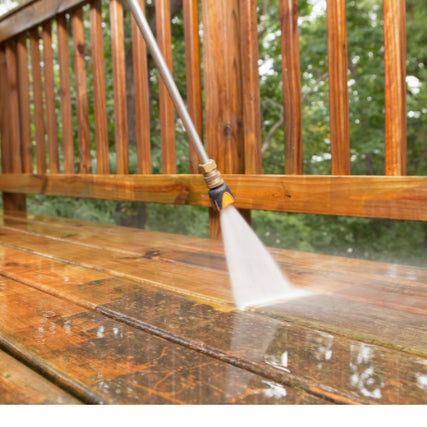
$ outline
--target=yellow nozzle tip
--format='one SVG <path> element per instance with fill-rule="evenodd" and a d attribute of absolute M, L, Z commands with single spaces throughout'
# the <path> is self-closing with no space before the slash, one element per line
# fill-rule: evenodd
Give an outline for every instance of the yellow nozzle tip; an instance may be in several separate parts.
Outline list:
<path fill-rule="evenodd" d="M 235 203 L 235 199 L 234 198 L 230 193 L 226 192 L 223 194 L 222 205 L 222 209 L 224 209 L 228 206 Z"/>

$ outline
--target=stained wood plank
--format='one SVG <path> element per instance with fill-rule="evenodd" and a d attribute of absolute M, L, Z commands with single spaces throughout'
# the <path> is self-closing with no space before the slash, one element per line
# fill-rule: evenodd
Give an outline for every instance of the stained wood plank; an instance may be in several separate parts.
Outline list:
<path fill-rule="evenodd" d="M 282 262 L 282 267 L 289 280 L 296 285 L 311 289 L 316 293 L 344 297 L 349 300 L 398 310 L 405 312 L 427 315 L 427 287 L 425 286 L 427 278 L 427 270 L 419 268 L 367 262 L 361 260 L 345 259 L 300 253 L 299 257 L 291 251 L 276 250 L 273 253 L 277 260 Z M 125 259 L 136 260 L 141 257 L 163 262 L 164 268 L 170 263 L 170 268 L 174 268 L 176 264 L 203 270 L 207 275 L 227 271 L 222 245 L 205 245 L 203 239 L 191 239 L 179 241 L 168 234 L 124 229 L 117 230 L 113 227 L 105 228 L 94 225 L 71 226 L 67 223 L 59 223 L 57 227 L 51 225 L 56 223 L 54 218 L 48 223 L 34 223 L 26 220 L 7 218 L 6 227 L 21 230 L 38 236 L 43 239 L 47 236 L 51 238 L 82 244 L 89 248 L 113 251 Z M 218 283 L 217 287 L 229 287 L 228 282 Z"/>
<path fill-rule="evenodd" d="M 262 209 L 275 211 L 399 219 L 423 221 L 427 220 L 427 178 L 423 177 L 342 176 L 314 176 L 224 175 L 224 179 L 229 185 L 236 197 L 236 207 L 247 209 Z M 210 206 L 206 186 L 201 176 L 187 175 L 144 176 L 88 176 L 76 175 L 54 176 L 19 174 L 1 174 L 0 179 L 0 189 L 11 192 L 132 201 Z"/>
<path fill-rule="evenodd" d="M 15 275 L 28 284 L 71 300 L 83 306 L 94 307 L 100 312 L 172 341 L 220 358 L 272 378 L 287 386 L 296 386 L 317 395 L 323 395 L 333 401 L 344 403 L 364 402 L 369 403 L 413 403 L 425 401 L 426 391 L 417 386 L 417 375 L 424 375 L 425 365 L 422 358 L 414 357 L 363 342 L 345 338 L 331 331 L 327 333 L 295 324 L 228 310 L 208 303 L 202 304 L 189 298 L 148 286 L 106 277 L 99 271 L 83 270 L 77 266 L 64 264 L 53 260 L 13 249 L 7 249 L 0 254 L 2 273 L 8 276 Z M 370 353 L 369 362 L 373 369 L 374 389 L 379 389 L 373 394 L 366 393 L 365 383 L 353 382 L 355 373 L 366 368 L 359 356 L 363 354 Z M 304 318 L 291 320 L 298 323 Z M 64 287 L 63 277 L 68 278 Z M 183 315 L 176 317 L 177 311 Z"/>
<path fill-rule="evenodd" d="M 16 99 L 17 95 L 16 79 L 13 75 L 16 71 L 16 60 L 10 46 L 6 47 L 0 49 L 0 71 L 4 77 L 1 81 L 0 86 L 1 102 L 0 107 L 1 109 L 0 114 L 1 136 L 2 141 L 1 148 L 1 164 L 3 173 L 15 170 L 20 170 L 21 166 L 20 157 L 14 159 L 14 152 L 20 149 L 20 140 L 16 139 L 20 131 L 17 117 L 11 118 L 15 108 L 15 114 L 17 113 L 16 109 L 18 100 Z M 3 208 L 5 212 L 16 210 L 19 215 L 24 215 L 26 211 L 26 196 L 22 194 L 3 192 L 2 196 L 3 204 Z M 15 83 L 15 87 L 10 85 Z"/>
<path fill-rule="evenodd" d="M 58 0 L 37 0 L 33 2 L 30 2 L 17 10 L 1 17 L 0 22 L 0 42 L 42 23 L 58 14 L 69 10 L 75 6 L 87 2 L 87 0 L 61 0 L 59 3 Z"/>
<path fill-rule="evenodd" d="M 3 244 L 20 245 L 36 253 L 41 253 L 65 262 L 69 262 L 90 268 L 94 268 L 116 276 L 144 282 L 163 288 L 192 295 L 196 298 L 206 298 L 210 301 L 222 304 L 230 304 L 232 300 L 228 274 L 223 272 L 207 275 L 205 271 L 195 269 L 190 266 L 171 263 L 165 264 L 162 260 L 141 256 L 136 258 L 127 254 L 122 254 L 118 256 L 114 252 L 92 247 L 83 246 L 51 239 L 42 239 L 38 236 L 18 233 L 14 231 L 4 229 L 1 240 Z M 20 243 L 12 243 L 11 239 L 18 239 Z M 222 287 L 218 287 L 218 283 L 224 283 Z M 214 292 L 210 291 L 215 288 Z"/>
<path fill-rule="evenodd" d="M 161 78 L 159 78 L 159 93 L 160 115 L 161 151 L 162 159 L 162 173 L 167 174 L 176 173 L 176 160 L 175 137 L 175 116 L 173 103 L 169 95 L 166 87 Z M 170 18 L 170 0 L 156 0 L 155 4 L 156 8 L 156 31 L 157 41 L 161 52 L 169 69 L 172 74 L 172 52 Z"/>
<path fill-rule="evenodd" d="M 348 68 L 347 49 L 347 40 L 346 17 L 345 0 L 327 0 L 328 49 L 330 118 L 331 154 L 331 174 L 336 175 L 345 175 L 350 173 L 350 149 L 349 116 L 349 107 L 347 77 Z"/>
<path fill-rule="evenodd" d="M 226 266 L 222 242 L 185 235 L 172 234 L 149 230 L 142 230 L 107 224 L 94 224 L 90 222 L 57 217 L 50 217 L 28 214 L 26 218 L 17 218 L 12 214 L 4 215 L 3 224 L 27 232 L 67 240 L 78 243 L 116 251 L 135 256 L 143 256 L 170 261 L 174 261 L 199 267 L 214 268 L 225 272 Z M 388 282 L 390 286 L 395 286 L 397 282 L 409 294 L 421 286 L 427 286 L 427 269 L 423 268 L 350 258 L 297 251 L 269 248 L 276 261 L 281 264 L 288 274 L 296 274 L 300 271 L 306 272 L 306 278 L 300 278 L 304 283 L 311 284 L 315 283 L 318 279 L 320 272 L 324 272 L 328 275 L 333 273 L 336 281 L 341 282 L 340 273 L 344 279 L 350 272 L 352 276 L 374 279 L 379 286 L 381 282 Z M 359 289 L 363 281 L 359 281 Z"/>
<path fill-rule="evenodd" d="M 406 175 L 406 170 L 407 123 L 406 104 L 406 40 L 405 1 L 397 2 L 386 0 L 384 2 L 384 50 L 385 72 L 385 143 L 386 141 L 385 172 L 386 175 Z"/>
<path fill-rule="evenodd" d="M 262 383 L 264 378 L 185 347 L 180 346 L 94 312 L 8 280 L 4 285 L 0 299 L 0 305 L 6 305 L 11 311 L 11 316 L 1 316 L 0 343 L 7 348 L 12 348 L 34 366 L 46 372 L 60 384 L 68 387 L 88 401 L 112 403 L 312 403 L 325 401 L 309 394 L 289 388 L 277 398 L 261 391 L 284 386 L 274 383 Z"/>
<path fill-rule="evenodd" d="M 109 158 L 108 131 L 106 107 L 106 95 L 104 57 L 104 45 L 102 25 L 102 5 L 100 0 L 96 0 L 91 3 L 90 15 L 91 29 L 91 48 L 92 62 L 93 80 L 94 102 L 95 126 L 96 147 L 97 159 L 97 173 L 104 174 L 109 174 Z"/>
<path fill-rule="evenodd" d="M 123 7 L 120 0 L 111 0 L 110 5 L 111 39 L 112 47 L 113 75 L 114 102 L 115 120 L 116 168 L 117 166 L 117 174 L 127 174 L 129 169 L 128 150 L 128 136 L 127 117 L 126 94 L 125 59 L 124 52 L 124 38 L 123 15 Z"/>
<path fill-rule="evenodd" d="M 185 44 L 186 72 L 187 94 L 187 107 L 191 118 L 199 135 L 202 140 L 203 134 L 203 122 L 202 99 L 201 70 L 200 44 L 199 35 L 199 17 L 198 2 L 194 0 L 183 0 L 183 7 L 184 30 Z M 189 147 L 190 173 L 198 173 L 198 166 L 200 162 L 196 152 L 192 144 L 190 142 Z"/>
<path fill-rule="evenodd" d="M 57 17 L 58 47 L 58 58 L 60 78 L 60 91 L 61 107 L 62 129 L 63 148 L 64 158 L 64 172 L 68 174 L 75 172 L 74 159 L 73 125 L 72 118 L 70 83 L 70 74 L 69 67 L 67 22 L 66 15 L 62 14 Z"/>
<path fill-rule="evenodd" d="M 82 403 L 80 401 L 64 391 L 6 353 L 0 351 L 0 404 L 31 404 L 35 405 L 44 404 L 62 404 L 72 404 L 74 405 Z"/>
<path fill-rule="evenodd" d="M 39 39 L 39 29 L 36 27 L 31 30 L 30 35 L 30 42 L 31 64 L 32 73 L 33 91 L 34 115 L 35 134 L 36 144 L 36 155 L 37 173 L 46 173 L 46 159 L 45 136 L 44 120 L 43 113 L 44 109 L 43 102 L 42 78 Z"/>
<path fill-rule="evenodd" d="M 5 55 L 7 71 L 8 93 L 8 106 L 9 112 L 8 116 L 9 124 L 9 142 L 10 158 L 8 162 L 9 167 L 7 172 L 19 173 L 22 172 L 21 145 L 21 131 L 20 126 L 19 103 L 17 71 L 16 43 L 12 41 L 6 44 Z"/>
<path fill-rule="evenodd" d="M 88 110 L 86 71 L 84 44 L 84 34 L 83 11 L 82 7 L 73 10 L 71 17 L 73 48 L 75 79 L 76 101 L 77 118 L 79 141 L 80 163 L 80 173 L 85 174 L 91 173 L 91 163 L 90 142 Z"/>
<path fill-rule="evenodd" d="M 245 169 L 244 160 L 244 142 L 242 92 L 241 82 L 242 76 L 240 42 L 239 0 L 218 1 L 212 0 L 203 0 L 202 5 L 203 37 L 203 52 L 205 103 L 206 118 L 205 123 L 206 145 L 208 155 L 215 160 L 221 173 L 244 173 Z M 212 238 L 220 238 L 220 227 L 218 214 L 210 209 L 210 232 Z M 227 81 L 227 85 L 222 84 Z"/>
<path fill-rule="evenodd" d="M 285 141 L 285 174 L 303 174 L 302 135 L 301 98 L 301 87 L 298 21 L 298 0 L 289 1 L 283 0 L 280 4 L 281 40 L 282 66 L 283 97 L 284 115 Z"/>
<path fill-rule="evenodd" d="M 5 78 L 0 79 L 0 102 L 1 110 L 0 108 L 1 130 L 1 159 L 2 173 L 12 170 L 9 164 L 11 158 L 10 145 L 10 134 L 9 129 L 10 127 L 8 102 L 9 96 L 9 89 L 7 79 Z M 4 46 L 0 46 L 0 71 L 2 76 L 7 76 L 7 67 L 5 50 Z"/>
<path fill-rule="evenodd" d="M 315 325 L 319 328 L 323 327 L 328 330 L 344 331 L 357 339 L 376 340 L 375 342 L 392 347 L 407 348 L 416 353 L 427 354 L 427 348 L 420 337 L 427 333 L 423 326 L 415 327 L 427 312 L 427 307 L 423 302 L 425 298 L 418 301 L 417 295 L 424 295 L 427 289 L 413 290 L 411 295 L 396 295 L 394 289 L 385 283 L 376 288 L 377 279 L 348 278 L 344 275 L 320 274 L 311 281 L 310 291 L 314 292 L 313 296 L 302 298 L 300 304 L 295 303 L 297 307 L 307 305 L 316 313 L 317 304 L 327 304 L 329 309 L 321 309 L 329 315 Z M 3 245 L 18 247 L 59 260 L 106 272 L 116 276 L 144 282 L 162 288 L 225 305 L 232 304 L 231 290 L 227 273 L 213 268 L 208 269 L 181 263 L 166 263 L 160 257 L 135 254 L 131 255 L 105 250 L 101 247 L 81 245 L 55 239 L 51 239 L 38 235 L 22 233 L 4 226 L 1 238 Z M 351 292 L 351 287 L 358 287 L 359 283 L 368 290 L 365 295 Z M 297 270 L 297 274 L 292 276 L 295 285 L 299 286 L 299 281 L 305 279 L 305 275 Z M 379 322 L 391 325 L 380 333 L 375 323 Z M 341 284 L 341 290 L 336 292 L 338 286 L 329 286 L 334 279 L 337 285 Z M 309 317 L 304 318 L 300 311 L 297 318 L 305 322 Z M 375 291 L 370 295 L 368 281 Z M 347 317 L 344 307 L 350 310 Z M 344 325 L 347 318 L 350 326 Z M 378 294 L 382 296 L 377 304 Z M 289 311 L 285 315 L 293 316 Z M 312 273 L 308 272 L 309 280 Z M 408 332 L 414 330 L 414 335 Z"/>
<path fill-rule="evenodd" d="M 45 98 L 46 112 L 47 134 L 49 153 L 49 165 L 50 173 L 59 173 L 60 168 L 59 163 L 58 136 L 57 130 L 56 115 L 55 86 L 54 78 L 53 61 L 52 34 L 52 25 L 51 21 L 46 21 L 43 25 L 43 30 L 42 34 L 43 46 L 44 81 L 46 100 Z"/>
<path fill-rule="evenodd" d="M 32 149 L 31 130 L 30 106 L 29 91 L 29 70 L 28 63 L 27 40 L 27 34 L 23 33 L 18 37 L 17 46 L 18 77 L 19 93 L 19 103 L 20 125 L 22 152 L 22 171 L 26 173 L 33 173 L 33 162 Z"/>
<path fill-rule="evenodd" d="M 132 15 L 132 41 L 133 67 L 135 98 L 135 113 L 136 119 L 135 123 L 136 129 L 137 163 L 137 171 L 141 174 L 150 174 L 152 169 L 151 166 L 151 151 L 150 128 L 149 88 L 147 56 L 147 51 L 144 39 Z M 144 1 L 140 0 L 139 3 L 145 14 L 145 6 Z"/>

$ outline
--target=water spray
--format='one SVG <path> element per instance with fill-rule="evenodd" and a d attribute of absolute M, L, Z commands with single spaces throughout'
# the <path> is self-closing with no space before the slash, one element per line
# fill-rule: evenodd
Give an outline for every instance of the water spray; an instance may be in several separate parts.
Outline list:
<path fill-rule="evenodd" d="M 211 202 L 214 209 L 221 213 L 220 218 L 226 257 L 230 275 L 234 299 L 237 308 L 244 309 L 249 306 L 254 306 L 269 303 L 278 299 L 284 299 L 305 295 L 304 291 L 297 289 L 289 282 L 254 232 L 234 207 L 235 199 L 229 188 L 225 183 L 214 160 L 209 158 L 177 87 L 137 0 L 126 0 L 153 58 L 160 74 L 200 160 L 199 171 L 203 175 Z"/>
<path fill-rule="evenodd" d="M 148 47 L 154 61 L 171 98 L 187 132 L 200 160 L 199 171 L 203 176 L 208 189 L 208 193 L 213 207 L 216 211 L 220 212 L 228 206 L 234 204 L 235 199 L 229 188 L 225 183 L 220 173 L 217 168 L 215 161 L 209 158 L 206 152 L 203 144 L 182 98 L 166 63 L 144 14 L 137 0 L 126 0 L 128 5 Z"/>

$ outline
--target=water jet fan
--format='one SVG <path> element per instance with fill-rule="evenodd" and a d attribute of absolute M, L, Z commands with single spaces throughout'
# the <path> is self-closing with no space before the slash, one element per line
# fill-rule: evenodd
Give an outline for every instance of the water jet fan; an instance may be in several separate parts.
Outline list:
<path fill-rule="evenodd" d="M 227 262 L 230 274 L 234 298 L 237 308 L 243 309 L 249 306 L 260 305 L 270 302 L 291 297 L 300 296 L 306 293 L 291 285 L 281 272 L 279 268 L 260 240 L 234 207 L 235 199 L 227 184 L 225 184 L 214 160 L 208 157 L 203 144 L 171 74 L 143 12 L 137 0 L 126 0 L 134 18 L 141 32 L 166 87 L 200 160 L 199 170 L 203 177 L 208 188 L 208 192 L 213 208 L 221 214 L 221 225 Z"/>

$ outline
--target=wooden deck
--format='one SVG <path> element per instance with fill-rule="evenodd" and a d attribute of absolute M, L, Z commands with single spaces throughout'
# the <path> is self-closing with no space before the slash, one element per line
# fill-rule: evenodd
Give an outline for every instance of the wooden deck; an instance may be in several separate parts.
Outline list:
<path fill-rule="evenodd" d="M 288 404 L 366 403 L 397 404 L 427 403 L 427 269 L 409 267 L 282 250 L 271 250 L 293 283 L 312 292 L 311 296 L 244 312 L 234 309 L 221 242 L 190 237 L 29 215 L 25 218 L 1 216 L 0 244 L 0 403 L 95 403 Z"/>

